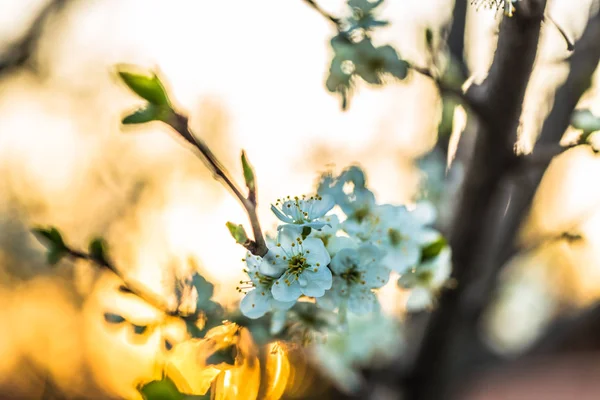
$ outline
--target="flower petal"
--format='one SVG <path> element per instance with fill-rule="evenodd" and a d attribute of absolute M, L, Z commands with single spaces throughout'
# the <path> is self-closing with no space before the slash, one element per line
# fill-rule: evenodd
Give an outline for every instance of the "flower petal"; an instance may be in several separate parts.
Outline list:
<path fill-rule="evenodd" d="M 363 270 L 369 264 L 377 261 L 381 257 L 380 252 L 376 246 L 369 243 L 367 243 L 360 246 L 357 250 L 357 256 L 360 267 L 362 267 L 358 269 Z"/>
<path fill-rule="evenodd" d="M 302 294 L 302 290 L 300 285 L 296 277 L 291 274 L 287 272 L 273 284 L 271 290 L 274 299 L 281 302 L 295 302 Z M 288 279 L 288 283 L 284 282 Z"/>
<path fill-rule="evenodd" d="M 343 236 L 334 236 L 330 237 L 327 243 L 327 250 L 331 256 L 333 256 L 342 249 L 347 248 L 357 248 L 357 242 L 353 239 L 349 237 Z"/>
<path fill-rule="evenodd" d="M 408 269 L 416 266 L 420 259 L 421 255 L 420 247 L 415 242 L 409 241 L 403 241 L 397 246 L 391 247 L 387 247 L 387 251 L 382 260 L 382 264 L 389 269 L 397 272 L 401 274 L 406 272 Z"/>
<path fill-rule="evenodd" d="M 318 298 L 324 295 L 326 290 L 329 290 L 332 286 L 332 275 L 330 269 L 322 265 L 321 267 L 313 269 L 308 269 L 303 272 L 302 275 L 306 280 L 306 285 L 301 288 L 303 294 L 310 297 L 314 297 Z"/>
<path fill-rule="evenodd" d="M 271 310 L 271 302 L 272 296 L 268 291 L 264 291 L 260 289 L 253 289 L 247 293 L 240 303 L 240 309 L 243 314 L 247 317 L 253 319 L 259 318 Z"/>
<path fill-rule="evenodd" d="M 312 220 L 322 217 L 334 207 L 335 203 L 334 197 L 330 195 L 326 194 L 322 195 L 320 200 L 316 199 L 312 200 L 308 212 L 308 218 Z"/>
<path fill-rule="evenodd" d="M 303 246 L 303 252 L 306 258 L 307 263 L 314 267 L 318 263 L 322 266 L 326 266 L 330 263 L 331 259 L 329 254 L 322 241 L 317 238 L 313 238 L 309 237 L 303 241 L 302 248 Z"/>
<path fill-rule="evenodd" d="M 283 260 L 284 253 L 280 248 L 276 247 L 271 247 L 263 258 L 257 270 L 262 274 L 270 277 L 277 278 L 283 274 L 287 268 L 287 262 Z"/>
<path fill-rule="evenodd" d="M 344 248 L 337 252 L 331 261 L 330 267 L 333 272 L 339 275 L 352 269 L 359 264 L 359 255 L 357 250 L 350 248 Z"/>
<path fill-rule="evenodd" d="M 293 219 L 286 215 L 281 212 L 278 208 L 273 205 L 271 205 L 271 209 L 274 214 L 275 214 L 277 218 L 284 222 L 288 223 L 292 223 L 294 222 Z"/>
<path fill-rule="evenodd" d="M 416 220 L 423 225 L 431 225 L 435 220 L 437 216 L 437 211 L 435 207 L 432 202 L 426 201 L 417 202 L 415 209 L 411 213 Z"/>
<path fill-rule="evenodd" d="M 363 275 L 363 278 L 365 282 L 367 287 L 372 288 L 379 288 L 385 285 L 389 280 L 390 274 L 390 270 L 384 267 L 377 264 L 370 264 L 366 269 Z"/>
<path fill-rule="evenodd" d="M 350 292 L 348 300 L 348 310 L 356 314 L 364 314 L 372 312 L 378 309 L 379 304 L 375 295 L 371 290 L 362 289 L 355 287 Z"/>

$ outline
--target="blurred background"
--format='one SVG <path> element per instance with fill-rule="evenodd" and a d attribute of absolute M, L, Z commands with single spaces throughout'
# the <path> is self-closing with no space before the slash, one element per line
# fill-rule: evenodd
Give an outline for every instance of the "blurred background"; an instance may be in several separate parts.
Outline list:
<path fill-rule="evenodd" d="M 123 297 L 115 278 L 84 263 L 61 262 L 57 267 L 46 266 L 43 248 L 29 232 L 34 225 L 55 225 L 75 247 L 84 248 L 92 236 L 103 235 L 108 241 L 112 258 L 124 273 L 169 300 L 178 281 L 196 269 L 216 286 L 216 299 L 231 308 L 241 299 L 235 288 L 242 276 L 244 250 L 230 238 L 224 222 L 247 223 L 242 209 L 179 138 L 158 122 L 133 128 L 119 126 L 121 117 L 140 103 L 115 77 L 114 64 L 129 63 L 159 68 L 177 105 L 189 113 L 193 130 L 206 141 L 235 177 L 242 177 L 238 154 L 245 149 L 259 179 L 259 215 L 266 230 L 273 232 L 277 223 L 268 206 L 280 196 L 311 193 L 320 174 L 328 169 L 339 170 L 354 162 L 363 166 L 379 202 L 403 203 L 417 193 L 420 174 L 413 161 L 435 146 L 441 114 L 442 101 L 432 80 L 414 73 L 407 80 L 375 89 L 360 84 L 346 112 L 341 112 L 339 99 L 326 91 L 324 82 L 331 55 L 328 43 L 334 28 L 301 0 L 221 1 L 195 0 L 0 0 L 0 398 L 41 398 L 48 378 L 70 397 L 86 397 L 96 389 L 114 397 L 135 398 L 137 383 L 158 378 L 164 356 L 160 337 L 167 335 L 175 342 L 182 339 L 186 328 L 173 321 L 164 321 L 164 329 L 139 344 L 103 323 L 104 312 L 119 312 L 144 325 L 160 318 L 159 313 L 140 300 Z M 567 229 L 585 235 L 585 241 L 543 244 L 513 261 L 505 276 L 505 286 L 482 331 L 496 351 L 510 357 L 526 347 L 552 317 L 595 301 L 600 295 L 599 243 L 600 187 L 589 183 L 600 167 L 592 151 L 579 149 L 567 152 L 554 161 L 543 183 L 523 239 L 532 243 Z M 429 65 L 424 30 L 447 25 L 452 16 L 452 0 L 387 0 L 381 15 L 392 23 L 376 37 L 376 42 L 393 44 L 403 58 L 416 65 Z M 528 151 L 551 104 L 553 94 L 568 72 L 566 43 L 553 25 L 545 23 L 533 78 L 527 91 L 519 150 Z M 500 13 L 470 7 L 467 18 L 466 57 L 475 82 L 484 78 L 493 55 Z M 595 2 L 591 0 L 554 0 L 548 11 L 573 41 L 581 34 Z M 385 310 L 391 314 L 403 313 L 405 297 L 393 284 L 380 292 Z M 33 29 L 38 30 L 22 61 L 13 51 Z M 596 81 L 583 102 L 598 114 L 600 110 Z M 321 7 L 334 14 L 344 13 L 344 0 L 321 0 Z M 455 136 L 465 125 L 460 109 L 455 113 Z"/>

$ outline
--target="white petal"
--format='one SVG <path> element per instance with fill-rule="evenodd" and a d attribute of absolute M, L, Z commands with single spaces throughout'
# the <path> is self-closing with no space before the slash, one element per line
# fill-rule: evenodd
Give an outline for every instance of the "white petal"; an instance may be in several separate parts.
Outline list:
<path fill-rule="evenodd" d="M 426 201 L 421 201 L 416 204 L 415 208 L 412 212 L 412 214 L 417 221 L 424 225 L 430 225 L 435 222 L 437 215 L 437 211 L 435 207 L 432 202 Z"/>
<path fill-rule="evenodd" d="M 357 250 L 350 248 L 344 248 L 337 252 L 331 261 L 330 267 L 333 272 L 337 274 L 341 274 L 351 269 L 359 263 L 359 258 Z"/>
<path fill-rule="evenodd" d="M 271 209 L 274 214 L 275 214 L 277 218 L 284 222 L 288 223 L 292 223 L 294 222 L 293 219 L 281 212 L 278 208 L 273 205 L 271 205 Z"/>
<path fill-rule="evenodd" d="M 276 247 L 271 249 L 270 249 L 261 262 L 258 268 L 259 272 L 264 275 L 271 277 L 277 278 L 281 276 L 287 268 L 287 263 L 283 259 L 282 252 Z M 275 256 L 279 255 L 279 257 Z"/>
<path fill-rule="evenodd" d="M 442 236 L 440 232 L 434 229 L 430 228 L 423 228 L 419 229 L 412 233 L 412 238 L 421 245 L 425 246 L 439 240 Z"/>
<path fill-rule="evenodd" d="M 349 237 L 343 236 L 334 236 L 329 238 L 327 245 L 327 249 L 330 255 L 333 256 L 342 249 L 347 248 L 355 248 L 358 246 L 357 242 L 353 239 Z"/>
<path fill-rule="evenodd" d="M 253 289 L 247 293 L 240 303 L 240 309 L 243 314 L 249 318 L 254 319 L 262 317 L 266 313 L 270 311 L 271 307 L 270 308 L 271 295 L 268 291 L 264 291 L 261 289 Z"/>
<path fill-rule="evenodd" d="M 367 243 L 360 246 L 357 250 L 357 254 L 359 259 L 359 263 L 361 266 L 365 266 L 369 264 L 377 261 L 380 257 L 380 253 L 377 247 L 369 243 Z"/>
<path fill-rule="evenodd" d="M 370 264 L 366 269 L 364 273 L 363 278 L 366 282 L 366 286 L 372 288 L 379 288 L 385 285 L 389 280 L 390 270 L 377 264 Z"/>
<path fill-rule="evenodd" d="M 308 264 L 315 267 L 318 262 L 322 266 L 326 266 L 330 263 L 331 259 L 329 254 L 322 241 L 322 240 L 315 238 L 311 238 L 309 237 L 303 241 L 302 247 L 304 255 Z"/>
<path fill-rule="evenodd" d="M 286 273 L 274 283 L 271 289 L 272 294 L 274 299 L 281 302 L 295 302 L 302 294 L 302 290 L 297 280 L 290 274 Z M 285 283 L 285 279 L 288 279 L 289 283 Z"/>
<path fill-rule="evenodd" d="M 356 286 L 350 293 L 348 300 L 348 310 L 354 313 L 359 314 L 364 314 L 369 313 L 373 311 L 377 308 L 378 304 L 377 299 L 375 295 L 372 291 L 368 290 L 361 290 Z"/>
<path fill-rule="evenodd" d="M 310 297 L 320 297 L 324 295 L 326 290 L 329 290 L 332 286 L 332 276 L 331 272 L 328 267 L 320 266 L 315 272 L 313 269 L 309 269 L 305 270 L 302 274 L 306 279 L 307 285 L 301 288 L 303 294 Z"/>
<path fill-rule="evenodd" d="M 406 272 L 410 268 L 415 267 L 419 261 L 421 256 L 420 248 L 414 242 L 404 241 L 395 247 L 388 247 L 387 251 L 382 260 L 382 264 L 386 267 L 401 274 Z"/>
<path fill-rule="evenodd" d="M 326 194 L 321 196 L 321 200 L 316 199 L 312 201 L 308 211 L 308 219 L 312 220 L 323 217 L 324 215 L 334 207 L 335 203 L 334 197 Z"/>

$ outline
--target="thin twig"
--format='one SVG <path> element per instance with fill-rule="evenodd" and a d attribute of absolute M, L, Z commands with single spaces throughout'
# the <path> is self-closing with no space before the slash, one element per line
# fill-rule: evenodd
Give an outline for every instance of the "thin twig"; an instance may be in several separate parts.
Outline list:
<path fill-rule="evenodd" d="M 409 68 L 423 75 L 432 79 L 438 88 L 441 94 L 449 95 L 457 98 L 462 104 L 466 106 L 472 111 L 476 114 L 478 114 L 479 110 L 478 104 L 472 100 L 468 95 L 459 88 L 452 86 L 448 85 L 438 78 L 430 69 L 409 64 Z"/>
<path fill-rule="evenodd" d="M 248 216 L 253 232 L 254 240 L 243 245 L 253 254 L 260 256 L 264 256 L 268 250 L 262 231 L 258 217 L 257 212 L 256 189 L 250 192 L 248 197 L 244 196 L 241 191 L 230 176 L 226 169 L 202 139 L 194 135 L 189 127 L 188 118 L 184 115 L 174 111 L 173 120 L 168 123 L 179 135 L 192 145 L 199 151 L 201 158 L 214 175 L 216 179 L 220 181 L 230 190 L 243 206 Z"/>
<path fill-rule="evenodd" d="M 170 316 L 180 317 L 186 319 L 188 315 L 182 315 L 177 309 L 175 310 L 171 309 L 167 303 L 141 285 L 137 283 L 128 280 L 121 271 L 108 261 L 95 258 L 89 254 L 74 249 L 66 244 L 64 244 L 64 249 L 71 258 L 85 260 L 94 263 L 99 266 L 112 272 L 122 281 L 126 290 L 137 296 L 159 310 Z"/>
<path fill-rule="evenodd" d="M 341 30 L 341 21 L 339 18 L 335 17 L 328 13 L 324 10 L 313 0 L 305 0 L 303 1 L 318 12 L 318 13 L 331 22 L 336 26 L 336 29 Z"/>

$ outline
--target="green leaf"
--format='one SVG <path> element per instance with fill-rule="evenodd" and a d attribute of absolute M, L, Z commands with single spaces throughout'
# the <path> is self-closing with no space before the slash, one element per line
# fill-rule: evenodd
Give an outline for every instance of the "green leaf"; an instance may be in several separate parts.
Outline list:
<path fill-rule="evenodd" d="M 68 254 L 64 249 L 60 248 L 52 247 L 54 248 L 49 249 L 47 253 L 47 263 L 51 265 L 56 265 L 62 258 Z"/>
<path fill-rule="evenodd" d="M 386 45 L 378 48 L 377 49 L 384 61 L 385 69 L 386 71 L 398 79 L 402 79 L 406 78 L 408 71 L 408 63 L 405 61 L 399 58 L 398 54 L 394 48 L 390 45 Z"/>
<path fill-rule="evenodd" d="M 169 106 L 170 104 L 167 94 L 163 85 L 159 79 L 153 71 L 144 71 L 137 67 L 125 65 L 117 66 L 117 71 L 120 77 L 129 88 L 138 95 L 152 104 L 162 106 Z M 138 70 L 140 72 L 134 72 L 134 70 Z"/>
<path fill-rule="evenodd" d="M 377 7 L 383 3 L 383 0 L 377 0 L 373 1 L 369 0 L 348 0 L 348 6 L 351 8 L 358 9 L 365 13 L 370 12 Z"/>
<path fill-rule="evenodd" d="M 444 237 L 440 237 L 437 241 L 431 243 L 424 247 L 421 252 L 421 263 L 432 259 L 438 256 L 441 252 L 447 245 L 447 242 Z"/>
<path fill-rule="evenodd" d="M 227 222 L 226 225 L 229 230 L 231 235 L 236 241 L 236 243 L 240 244 L 244 244 L 249 240 L 246 233 L 244 228 L 241 224 L 237 225 L 231 222 Z"/>
<path fill-rule="evenodd" d="M 192 284 L 196 289 L 198 296 L 196 301 L 197 309 L 206 311 L 210 306 L 211 301 L 209 300 L 212 298 L 214 291 L 214 285 L 206 280 L 201 274 L 195 273 L 192 278 Z"/>
<path fill-rule="evenodd" d="M 106 322 L 113 324 L 118 324 L 124 322 L 125 322 L 125 318 L 120 315 L 112 313 L 104 313 L 104 318 Z"/>
<path fill-rule="evenodd" d="M 210 356 L 206 360 L 206 365 L 216 365 L 224 363 L 230 365 L 235 365 L 235 359 L 237 352 L 235 345 L 231 345 L 227 347 L 216 351 Z"/>
<path fill-rule="evenodd" d="M 65 249 L 65 245 L 62 236 L 58 230 L 54 227 L 47 228 L 36 228 L 32 229 L 33 233 L 40 242 L 45 246 L 60 249 Z"/>
<path fill-rule="evenodd" d="M 251 192 L 255 191 L 255 176 L 253 170 L 253 169 L 249 163 L 246 156 L 245 151 L 242 151 L 241 158 L 241 159 L 243 170 L 244 177 L 246 185 Z"/>
<path fill-rule="evenodd" d="M 185 395 L 179 392 L 175 384 L 168 378 L 164 378 L 163 380 L 159 381 L 153 381 L 144 385 L 138 389 L 142 395 L 145 400 L 183 400 L 187 397 Z"/>
<path fill-rule="evenodd" d="M 147 104 L 147 105 L 139 109 L 128 115 L 122 119 L 122 124 L 128 125 L 129 124 L 138 124 L 145 123 L 157 120 L 160 120 L 159 114 L 160 112 L 160 108 L 152 104 Z"/>
<path fill-rule="evenodd" d="M 108 264 L 107 250 L 107 246 L 106 241 L 102 238 L 95 238 L 90 242 L 88 247 L 88 251 L 92 259 L 97 262 L 101 264 Z"/>

